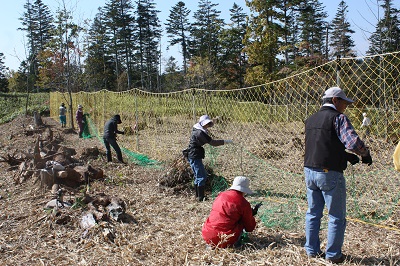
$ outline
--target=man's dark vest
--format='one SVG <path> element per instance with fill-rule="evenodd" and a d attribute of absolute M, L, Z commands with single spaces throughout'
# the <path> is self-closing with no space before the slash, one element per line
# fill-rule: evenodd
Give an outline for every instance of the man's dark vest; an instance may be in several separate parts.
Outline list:
<path fill-rule="evenodd" d="M 312 167 L 319 168 L 341 172 L 347 168 L 347 162 L 345 158 L 345 145 L 339 140 L 336 130 L 335 132 L 334 119 L 341 113 L 331 107 L 323 106 L 318 112 L 308 118 L 305 123 L 305 150 L 304 167 Z"/>

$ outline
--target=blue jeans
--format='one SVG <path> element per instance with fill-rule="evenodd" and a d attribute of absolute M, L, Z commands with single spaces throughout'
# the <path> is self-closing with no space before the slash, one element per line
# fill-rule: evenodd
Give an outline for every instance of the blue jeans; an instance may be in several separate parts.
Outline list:
<path fill-rule="evenodd" d="M 189 158 L 189 162 L 192 169 L 194 173 L 194 179 L 195 177 L 194 184 L 194 185 L 201 186 L 205 186 L 207 177 L 207 173 L 203 164 L 202 159 L 193 159 Z"/>
<path fill-rule="evenodd" d="M 66 115 L 60 115 L 59 117 L 61 125 L 66 125 Z"/>
<path fill-rule="evenodd" d="M 305 167 L 304 169 L 307 194 L 308 208 L 305 219 L 305 232 L 306 238 L 305 249 L 308 255 L 315 255 L 321 253 L 319 233 L 324 206 L 327 205 L 329 219 L 328 223 L 327 242 L 325 254 L 327 259 L 334 259 L 342 257 L 342 247 L 344 239 L 344 235 L 346 226 L 346 186 L 344 177 L 342 173 L 334 171 L 324 172 L 323 169 Z"/>

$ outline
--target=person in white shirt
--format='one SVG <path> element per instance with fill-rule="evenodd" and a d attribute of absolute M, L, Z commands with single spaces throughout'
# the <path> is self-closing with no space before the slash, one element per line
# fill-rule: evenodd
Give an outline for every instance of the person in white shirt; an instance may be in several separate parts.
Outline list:
<path fill-rule="evenodd" d="M 363 115 L 363 119 L 362 123 L 361 128 L 365 128 L 365 134 L 368 136 L 370 134 L 370 130 L 371 120 L 368 116 L 367 118 L 367 114 L 365 112 L 361 115 Z"/>
<path fill-rule="evenodd" d="M 62 128 L 66 127 L 66 115 L 67 109 L 66 111 L 65 104 L 63 103 L 61 103 L 61 106 L 59 108 L 59 117 L 61 125 Z"/>

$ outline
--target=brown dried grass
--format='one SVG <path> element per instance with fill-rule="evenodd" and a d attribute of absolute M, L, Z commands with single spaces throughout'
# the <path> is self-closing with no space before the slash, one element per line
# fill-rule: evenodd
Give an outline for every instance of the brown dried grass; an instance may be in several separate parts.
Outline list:
<path fill-rule="evenodd" d="M 101 159 L 91 161 L 92 166 L 104 169 L 107 179 L 93 182 L 89 194 L 103 193 L 123 199 L 127 204 L 127 213 L 134 218 L 131 223 L 103 222 L 86 232 L 78 225 L 84 209 L 74 209 L 62 210 L 63 214 L 70 216 L 70 221 L 65 224 L 56 224 L 57 219 L 43 209 L 44 205 L 52 198 L 51 192 L 42 193 L 33 179 L 19 185 L 14 185 L 13 180 L 14 171 L 9 171 L 7 165 L 1 164 L 0 193 L 0 262 L 4 265 L 297 265 L 330 265 L 323 259 L 309 259 L 304 252 L 304 232 L 265 228 L 260 222 L 254 232 L 249 234 L 250 242 L 240 249 L 207 249 L 201 235 L 201 227 L 210 210 L 212 201 L 196 202 L 188 189 L 181 193 L 160 187 L 159 180 L 166 170 L 146 168 L 134 165 L 107 164 Z M 400 232 L 349 220 L 343 250 L 350 258 L 342 265 L 400 265 Z M 11 123 L 0 126 L 1 135 L 0 146 L 3 151 L 19 148 L 25 149 L 33 145 L 32 138 L 20 134 L 20 123 L 29 118 L 19 118 Z M 65 144 L 79 148 L 97 145 L 103 149 L 96 139 L 84 140 L 80 139 L 74 134 L 65 134 Z M 115 238 L 112 242 L 102 233 L 107 228 L 114 233 Z M 326 231 L 322 230 L 322 240 L 324 244 Z M 45 119 L 47 124 L 56 124 L 50 119 Z M 80 191 L 70 197 L 80 196 Z"/>

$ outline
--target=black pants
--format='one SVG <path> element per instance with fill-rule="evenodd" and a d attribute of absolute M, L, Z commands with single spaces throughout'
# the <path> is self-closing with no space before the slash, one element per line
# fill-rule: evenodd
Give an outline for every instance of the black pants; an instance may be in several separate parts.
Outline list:
<path fill-rule="evenodd" d="M 117 155 L 117 159 L 122 162 L 122 153 L 120 148 L 116 140 L 117 139 L 109 138 L 103 138 L 104 143 L 106 148 L 106 153 L 108 163 L 109 162 L 113 161 L 112 160 L 110 145 L 114 149 Z"/>

